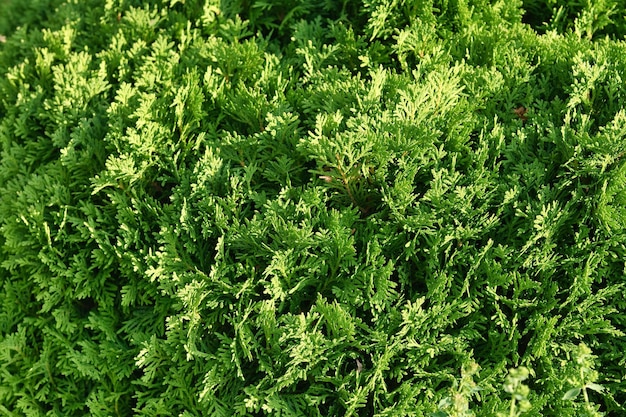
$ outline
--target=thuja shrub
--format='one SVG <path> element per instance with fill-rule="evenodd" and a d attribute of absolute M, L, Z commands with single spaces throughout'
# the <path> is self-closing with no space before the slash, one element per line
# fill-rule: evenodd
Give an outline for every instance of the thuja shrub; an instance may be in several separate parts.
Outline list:
<path fill-rule="evenodd" d="M 626 414 L 626 298 L 626 153 L 626 55 L 624 9 L 619 1 L 387 0 L 337 1 L 98 0 L 21 2 L 0 1 L 0 283 L 0 413 L 11 416 L 605 416 Z"/>

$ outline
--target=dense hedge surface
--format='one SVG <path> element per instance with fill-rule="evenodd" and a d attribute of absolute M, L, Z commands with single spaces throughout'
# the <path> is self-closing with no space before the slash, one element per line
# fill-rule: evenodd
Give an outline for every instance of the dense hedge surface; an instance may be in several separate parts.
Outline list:
<path fill-rule="evenodd" d="M 626 109 L 626 21 L 623 1 L 557 0 L 232 0 L 1 0 L 0 9 L 0 414 L 11 416 L 603 416 L 626 416 Z"/>

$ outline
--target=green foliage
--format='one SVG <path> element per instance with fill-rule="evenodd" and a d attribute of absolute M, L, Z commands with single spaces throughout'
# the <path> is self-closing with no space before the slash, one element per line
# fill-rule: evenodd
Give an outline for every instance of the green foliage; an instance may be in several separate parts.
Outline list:
<path fill-rule="evenodd" d="M 386 0 L 334 1 L 103 0 L 0 2 L 0 414 L 35 416 L 447 416 L 618 416 L 626 413 L 626 303 L 624 296 L 626 269 L 626 115 L 624 111 L 626 62 L 624 8 L 619 1 Z"/>
<path fill-rule="evenodd" d="M 591 39 L 595 37 L 608 36 L 621 39 L 626 33 L 626 26 L 623 19 L 626 8 L 622 2 L 615 0 L 602 0 L 598 1 L 584 0 L 565 1 L 561 0 L 523 0 L 523 7 L 525 11 L 524 20 L 532 26 L 542 32 L 547 31 L 555 31 L 559 33 L 574 32 L 577 36 Z"/>

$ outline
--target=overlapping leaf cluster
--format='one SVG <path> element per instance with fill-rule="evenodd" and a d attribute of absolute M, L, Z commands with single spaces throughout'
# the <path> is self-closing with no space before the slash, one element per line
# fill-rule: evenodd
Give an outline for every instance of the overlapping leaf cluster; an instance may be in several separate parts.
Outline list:
<path fill-rule="evenodd" d="M 12 19 L 0 20 L 0 140 L 0 411 L 6 415 L 183 416 L 613 416 L 626 412 L 625 266 L 626 252 L 626 145 L 624 8 L 619 1 L 390 0 L 334 1 L 100 0 L 68 1 L 0 2 Z"/>

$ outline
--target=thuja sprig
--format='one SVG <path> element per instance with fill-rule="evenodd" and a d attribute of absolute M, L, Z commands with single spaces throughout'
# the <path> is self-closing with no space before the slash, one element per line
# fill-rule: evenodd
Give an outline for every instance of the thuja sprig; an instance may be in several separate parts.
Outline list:
<path fill-rule="evenodd" d="M 301 140 L 299 146 L 302 152 L 316 160 L 318 168 L 311 171 L 324 181 L 328 187 L 337 190 L 340 197 L 359 209 L 365 215 L 370 214 L 373 203 L 376 199 L 373 185 L 376 168 L 384 157 L 375 140 L 373 131 L 363 127 L 370 119 L 366 116 L 346 120 L 344 128 L 344 117 L 339 111 L 333 114 L 321 115 L 317 117 L 315 132 L 311 132 L 309 138 Z"/>
<path fill-rule="evenodd" d="M 345 192 L 349 198 L 351 203 L 363 213 L 367 214 L 368 208 L 363 206 L 356 198 L 354 190 L 356 182 L 362 179 L 362 175 L 358 172 L 355 173 L 354 170 L 345 169 L 342 162 L 342 159 L 339 154 L 335 154 L 337 162 L 334 175 L 321 175 L 318 177 L 327 183 L 333 186 L 338 186 L 338 188 Z"/>

